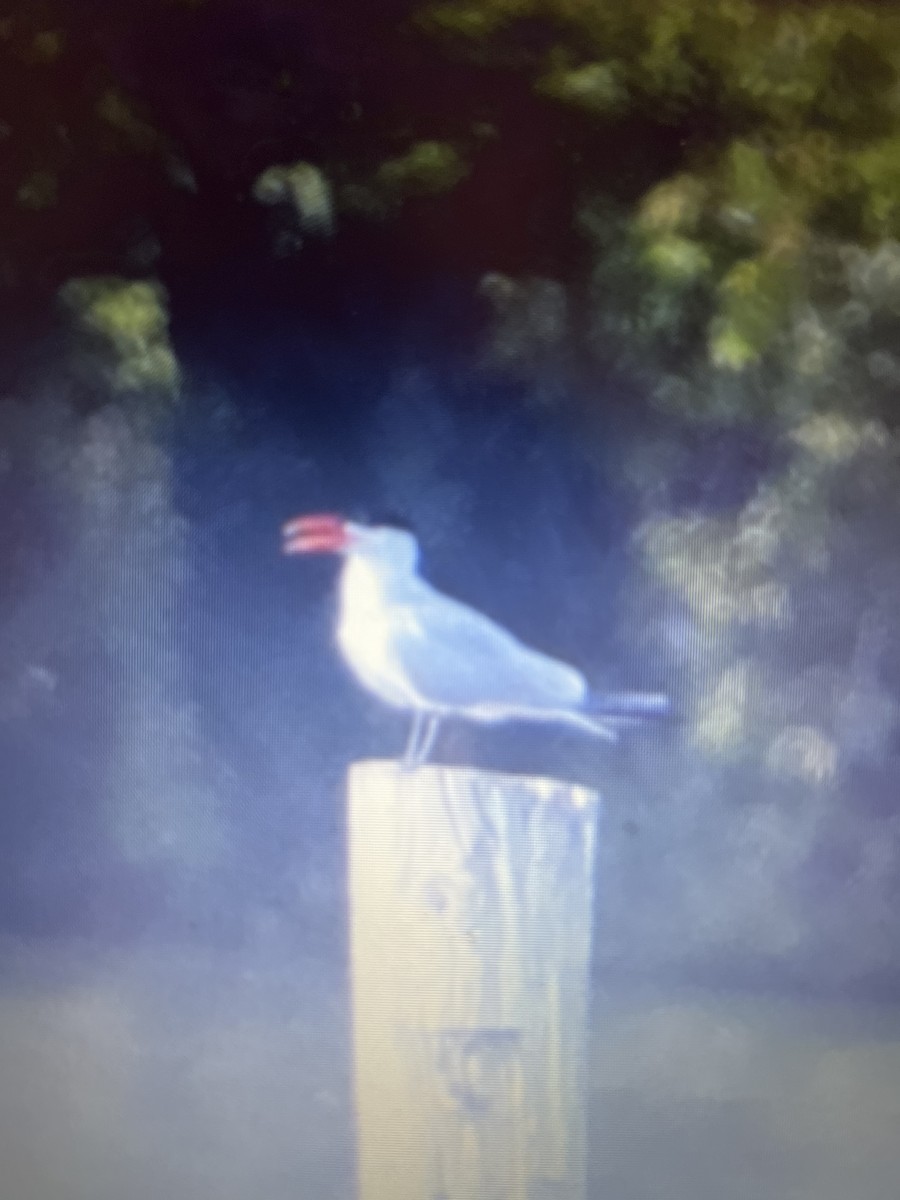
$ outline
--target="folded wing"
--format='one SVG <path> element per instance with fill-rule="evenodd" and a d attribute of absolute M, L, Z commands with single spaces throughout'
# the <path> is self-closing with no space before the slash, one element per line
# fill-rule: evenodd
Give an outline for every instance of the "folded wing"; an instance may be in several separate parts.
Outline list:
<path fill-rule="evenodd" d="M 427 707 L 448 712 L 463 712 L 472 719 L 488 721 L 551 714 L 559 710 L 578 710 L 588 694 L 584 678 L 575 668 L 525 646 L 505 630 L 470 607 L 433 592 L 393 607 L 391 618 L 391 638 L 398 665 Z"/>

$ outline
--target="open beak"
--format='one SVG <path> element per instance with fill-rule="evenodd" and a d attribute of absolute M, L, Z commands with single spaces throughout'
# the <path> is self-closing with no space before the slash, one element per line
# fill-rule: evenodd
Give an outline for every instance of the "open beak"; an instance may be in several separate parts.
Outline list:
<path fill-rule="evenodd" d="M 282 552 L 286 554 L 311 553 L 340 553 L 348 547 L 351 541 L 346 522 L 342 518 L 331 514 L 313 514 L 292 519 L 282 526 Z"/>

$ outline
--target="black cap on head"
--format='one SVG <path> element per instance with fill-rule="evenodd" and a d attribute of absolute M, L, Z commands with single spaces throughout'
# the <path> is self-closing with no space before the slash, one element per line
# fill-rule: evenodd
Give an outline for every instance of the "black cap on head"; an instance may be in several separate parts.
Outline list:
<path fill-rule="evenodd" d="M 397 529 L 415 535 L 415 530 L 411 522 L 394 510 L 375 510 L 365 512 L 360 518 L 361 523 L 376 527 L 387 527 Z"/>

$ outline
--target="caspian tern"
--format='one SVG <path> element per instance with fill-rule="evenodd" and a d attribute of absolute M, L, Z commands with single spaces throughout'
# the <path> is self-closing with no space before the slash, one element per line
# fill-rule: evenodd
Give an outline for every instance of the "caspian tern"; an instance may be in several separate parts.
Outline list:
<path fill-rule="evenodd" d="M 437 591 L 417 574 L 419 547 L 414 535 L 401 528 L 357 524 L 332 514 L 314 514 L 289 520 L 282 528 L 284 554 L 331 553 L 343 556 L 336 640 L 342 656 L 361 685 L 389 706 L 412 712 L 413 722 L 403 761 L 406 768 L 423 764 L 430 752 L 441 718 L 456 717 L 479 723 L 526 721 L 565 723 L 609 740 L 616 740 L 617 729 L 666 712 L 669 706 L 665 695 L 644 692 L 598 695 L 591 692 L 583 675 L 572 666 L 525 646 L 506 630 L 476 610 Z"/>

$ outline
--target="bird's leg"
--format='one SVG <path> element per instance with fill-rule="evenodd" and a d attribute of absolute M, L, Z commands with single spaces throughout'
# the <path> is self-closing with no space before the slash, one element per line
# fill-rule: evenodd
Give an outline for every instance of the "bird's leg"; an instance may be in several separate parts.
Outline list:
<path fill-rule="evenodd" d="M 403 769 L 408 770 L 416 765 L 418 757 L 418 745 L 421 738 L 424 715 L 418 710 L 414 710 L 410 732 L 404 752 L 402 762 Z"/>
<path fill-rule="evenodd" d="M 429 715 L 424 734 L 419 745 L 417 757 L 417 765 L 424 764 L 432 748 L 440 723 L 440 718 L 434 715 Z"/>

